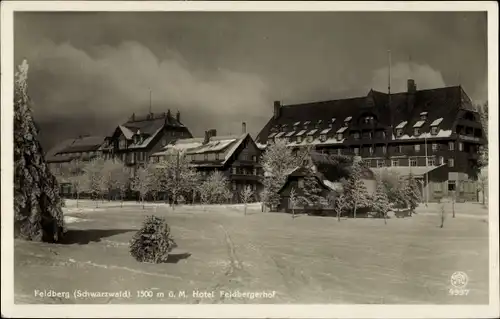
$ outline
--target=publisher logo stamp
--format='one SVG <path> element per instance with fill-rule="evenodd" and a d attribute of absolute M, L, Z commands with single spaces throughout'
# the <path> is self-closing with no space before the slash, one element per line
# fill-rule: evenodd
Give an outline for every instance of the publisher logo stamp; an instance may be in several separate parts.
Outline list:
<path fill-rule="evenodd" d="M 468 295 L 470 289 L 466 289 L 469 279 L 466 273 L 461 271 L 456 271 L 451 275 L 450 282 L 452 286 L 453 287 L 449 289 L 449 294 L 452 295 L 457 296 L 461 296 Z"/>

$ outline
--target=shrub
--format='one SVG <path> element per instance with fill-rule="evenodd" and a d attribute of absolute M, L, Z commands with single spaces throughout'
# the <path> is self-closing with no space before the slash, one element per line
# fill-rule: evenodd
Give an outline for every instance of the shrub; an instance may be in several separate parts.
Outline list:
<path fill-rule="evenodd" d="M 142 227 L 133 237 L 130 243 L 130 253 L 137 261 L 142 262 L 158 263 L 165 262 L 167 259 L 170 251 L 177 246 L 177 245 L 171 236 L 170 229 L 164 218 L 160 218 L 155 216 L 147 216 Z"/>

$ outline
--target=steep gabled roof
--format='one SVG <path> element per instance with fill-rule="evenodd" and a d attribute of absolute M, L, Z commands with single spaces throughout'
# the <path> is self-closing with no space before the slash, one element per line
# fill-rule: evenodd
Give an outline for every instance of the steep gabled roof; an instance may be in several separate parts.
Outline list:
<path fill-rule="evenodd" d="M 411 93 L 406 92 L 391 94 L 389 103 L 389 96 L 385 93 L 372 90 L 365 96 L 335 100 L 280 106 L 280 116 L 276 119 L 272 117 L 258 135 L 256 141 L 261 149 L 265 148 L 269 136 L 274 128 L 286 126 L 285 135 L 294 130 L 298 131 L 303 130 L 303 123 L 310 120 L 312 125 L 317 122 L 319 131 L 329 128 L 329 122 L 332 126 L 331 130 L 327 132 L 327 139 L 321 142 L 317 133 L 312 142 L 300 142 L 301 145 L 311 144 L 324 145 L 341 143 L 344 141 L 336 141 L 334 137 L 339 128 L 345 127 L 344 119 L 352 117 L 348 127 L 356 126 L 363 115 L 371 115 L 375 117 L 377 128 L 385 129 L 391 126 L 395 127 L 400 123 L 405 122 L 402 139 L 412 138 L 414 125 L 421 120 L 420 113 L 427 112 L 427 118 L 420 126 L 421 133 L 430 132 L 430 124 L 438 118 L 442 118 L 439 129 L 443 131 L 439 136 L 449 136 L 459 109 L 470 109 L 472 105 L 467 95 L 460 86 L 455 86 L 433 89 L 421 90 Z M 300 121 L 299 127 L 292 125 Z M 333 123 L 327 119 L 336 118 Z M 413 104 L 412 109 L 407 106 Z"/>
<path fill-rule="evenodd" d="M 46 160 L 49 162 L 53 162 L 66 161 L 79 156 L 71 155 L 71 153 L 92 152 L 97 151 L 102 145 L 104 141 L 104 137 L 100 136 L 79 136 L 81 137 L 65 140 L 58 144 L 49 151 L 46 156 Z"/>
<path fill-rule="evenodd" d="M 247 139 L 252 140 L 250 134 L 246 133 L 241 135 L 219 136 L 211 136 L 208 143 L 204 143 L 204 138 L 194 138 L 178 139 L 173 141 L 165 146 L 162 151 L 153 154 L 152 156 L 162 156 L 170 154 L 174 152 L 180 152 L 189 156 L 193 156 L 207 154 L 218 154 L 218 157 L 210 160 L 197 160 L 192 162 L 193 166 L 199 167 L 224 166 L 242 143 Z"/>

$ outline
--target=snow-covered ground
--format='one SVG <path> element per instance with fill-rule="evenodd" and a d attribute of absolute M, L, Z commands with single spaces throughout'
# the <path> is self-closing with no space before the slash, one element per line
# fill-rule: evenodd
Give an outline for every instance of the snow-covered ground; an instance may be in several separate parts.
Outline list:
<path fill-rule="evenodd" d="M 444 228 L 439 228 L 439 215 L 430 209 L 419 208 L 419 213 L 410 218 L 389 219 L 386 226 L 381 219 L 343 219 L 303 216 L 293 219 L 288 214 L 260 213 L 260 206 L 245 217 L 241 211 L 226 207 L 203 212 L 200 207 L 178 207 L 174 210 L 166 206 L 142 209 L 140 204 L 110 207 L 95 212 L 82 202 L 77 212 L 70 204 L 66 209 L 66 217 L 69 221 L 66 243 L 57 245 L 15 241 L 15 301 L 23 303 L 311 303 L 462 304 L 488 303 L 488 232 L 487 213 L 479 212 L 485 218 L 465 218 L 465 211 L 456 214 L 456 218 L 446 218 Z M 149 213 L 166 217 L 178 246 L 172 253 L 167 264 L 139 264 L 128 253 L 128 242 Z M 464 271 L 469 277 L 469 295 L 465 297 L 449 296 L 450 276 L 456 271 Z M 131 291 L 131 298 L 73 298 L 74 290 L 101 291 Z M 273 298 L 231 298 L 219 295 L 221 291 L 260 292 L 276 292 Z M 34 297 L 34 290 L 50 290 L 71 293 L 70 299 Z M 137 298 L 137 291 L 150 289 L 155 292 L 154 297 Z M 215 291 L 215 296 L 204 298 L 192 293 L 196 291 Z M 168 297 L 169 291 L 187 293 L 185 298 Z"/>

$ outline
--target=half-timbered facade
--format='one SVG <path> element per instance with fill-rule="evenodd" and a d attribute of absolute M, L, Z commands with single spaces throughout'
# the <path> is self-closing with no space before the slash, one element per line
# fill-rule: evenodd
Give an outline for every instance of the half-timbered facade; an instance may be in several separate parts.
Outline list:
<path fill-rule="evenodd" d="M 308 145 L 314 145 L 317 151 L 334 154 L 359 155 L 374 168 L 390 167 L 405 175 L 411 172 L 424 183 L 423 187 L 430 200 L 446 196 L 453 190 L 464 199 L 473 200 L 477 198 L 475 181 L 478 169 L 479 148 L 486 143 L 485 136 L 478 114 L 469 98 L 461 86 L 424 90 L 417 90 L 414 80 L 408 80 L 407 92 L 388 94 L 372 90 L 365 96 L 353 98 L 293 105 L 283 105 L 279 102 L 274 102 L 274 114 L 256 138 L 257 143 L 262 150 L 277 139 L 285 139 L 289 146 L 295 148 Z"/>

